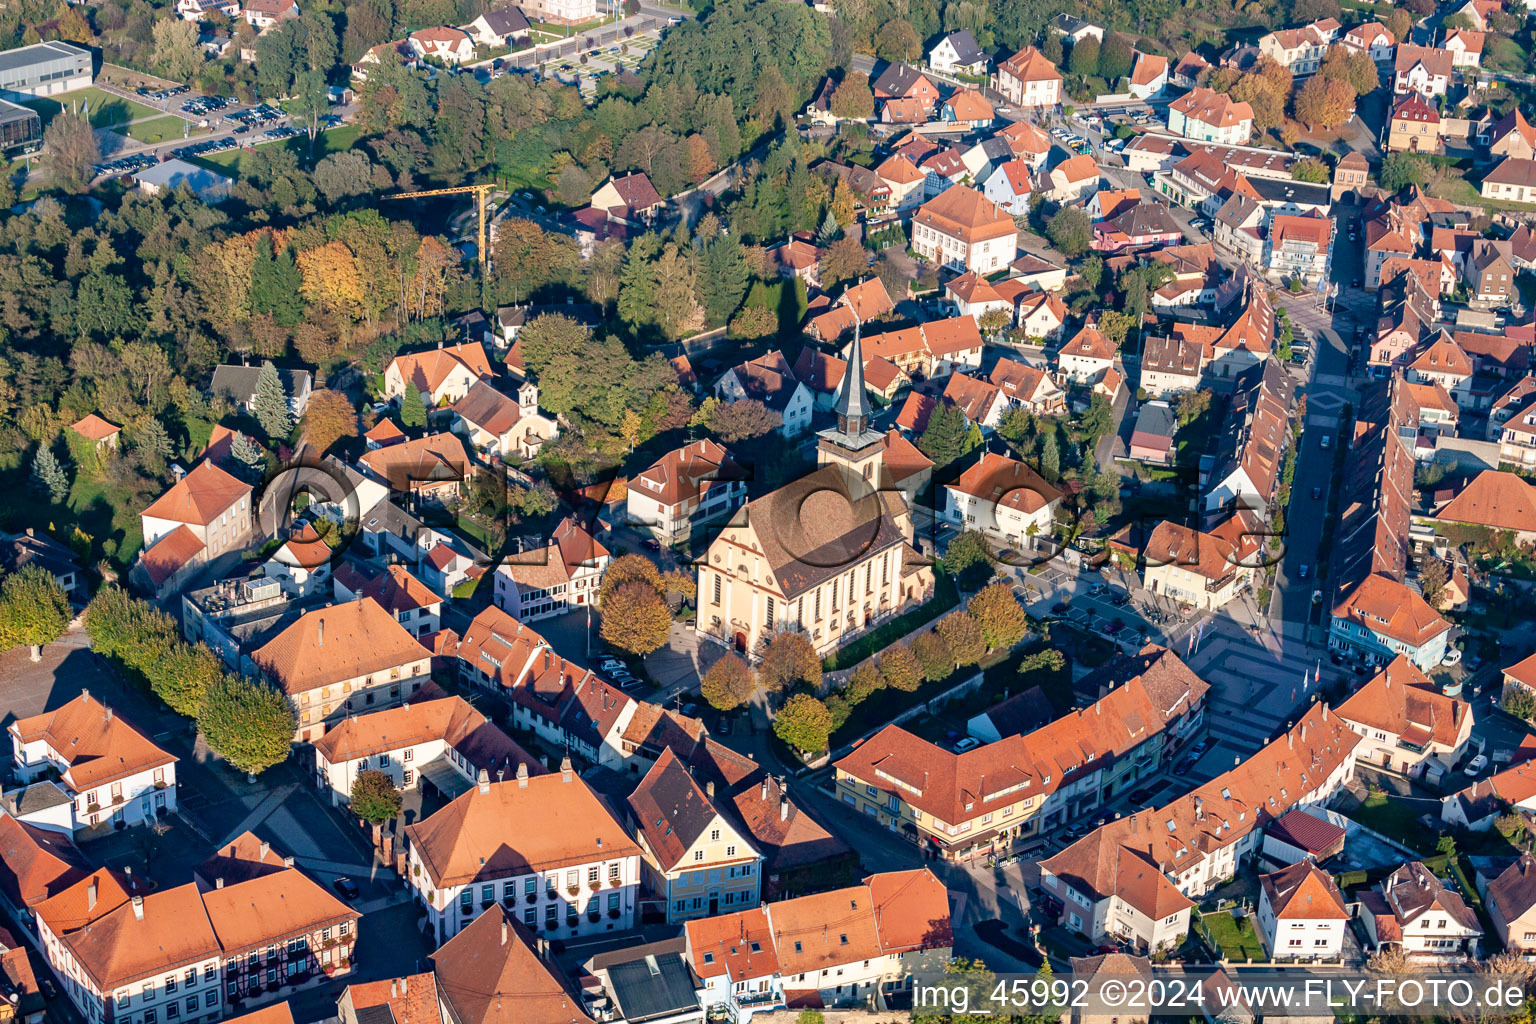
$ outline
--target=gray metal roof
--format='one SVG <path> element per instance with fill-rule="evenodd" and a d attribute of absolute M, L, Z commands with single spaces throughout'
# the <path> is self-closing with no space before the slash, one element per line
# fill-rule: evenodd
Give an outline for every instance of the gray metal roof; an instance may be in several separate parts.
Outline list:
<path fill-rule="evenodd" d="M 609 987 L 626 1021 L 635 1024 L 698 1007 L 699 1003 L 691 971 L 680 955 L 674 952 L 646 956 L 636 961 L 608 966 Z"/>
<path fill-rule="evenodd" d="M 90 59 L 89 51 L 62 41 L 51 41 L 0 52 L 0 72 L 10 71 L 63 61 L 74 62 L 83 57 Z"/>

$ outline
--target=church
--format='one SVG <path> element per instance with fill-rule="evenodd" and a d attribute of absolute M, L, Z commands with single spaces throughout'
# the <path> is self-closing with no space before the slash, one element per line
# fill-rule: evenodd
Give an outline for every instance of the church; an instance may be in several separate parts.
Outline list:
<path fill-rule="evenodd" d="M 756 660 L 777 630 L 805 632 L 818 653 L 825 654 L 884 621 L 930 599 L 934 589 L 933 569 L 914 547 L 912 514 L 895 478 L 909 470 L 886 465 L 890 440 L 870 425 L 871 404 L 865 389 L 862 347 L 857 325 L 848 363 L 833 403 L 836 425 L 817 434 L 818 469 L 743 506 L 710 545 L 699 568 L 697 630 L 699 635 Z"/>

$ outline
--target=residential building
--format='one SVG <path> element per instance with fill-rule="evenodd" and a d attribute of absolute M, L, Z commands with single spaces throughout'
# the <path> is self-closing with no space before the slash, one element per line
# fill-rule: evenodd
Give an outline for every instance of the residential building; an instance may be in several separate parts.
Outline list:
<path fill-rule="evenodd" d="M 1138 50 L 1134 52 L 1132 72 L 1129 79 L 1128 92 L 1134 98 L 1144 100 L 1161 94 L 1169 80 L 1169 63 L 1166 57 L 1142 52 Z"/>
<path fill-rule="evenodd" d="M 1453 67 L 1470 67 L 1475 68 L 1480 66 L 1485 40 L 1484 32 L 1458 28 L 1448 32 L 1443 40 L 1442 47 L 1451 54 Z"/>
<path fill-rule="evenodd" d="M 206 459 L 197 465 L 140 514 L 145 546 L 134 568 L 134 579 L 159 598 L 173 591 L 195 568 L 243 550 L 253 535 L 252 485 L 233 476 Z"/>
<path fill-rule="evenodd" d="M 1441 662 L 1446 652 L 1450 624 L 1428 605 L 1420 593 L 1399 580 L 1381 573 L 1371 573 L 1346 592 L 1333 609 L 1329 632 L 1329 648 L 1355 653 L 1371 664 L 1385 663 L 1403 654 L 1421 671 L 1430 671 Z"/>
<path fill-rule="evenodd" d="M 462 29 L 445 26 L 433 26 L 413 32 L 407 37 L 407 41 L 419 58 L 433 58 L 450 66 L 470 62 L 475 59 L 474 43 L 469 34 Z"/>
<path fill-rule="evenodd" d="M 46 998 L 42 992 L 29 958 L 29 951 L 7 930 L 0 928 L 0 988 L 5 992 L 5 999 L 0 1007 L 0 1022 L 7 1024 L 42 1024 L 48 1008 Z"/>
<path fill-rule="evenodd" d="M 1050 23 L 1050 28 L 1053 33 L 1062 36 L 1070 46 L 1087 37 L 1091 37 L 1100 42 L 1103 41 L 1104 32 L 1103 28 L 1070 14 L 1058 14 Z"/>
<path fill-rule="evenodd" d="M 1387 147 L 1389 151 L 1437 154 L 1443 151 L 1442 137 L 1443 123 L 1439 113 L 1418 91 L 1410 91 L 1401 97 L 1394 106 L 1389 120 Z"/>
<path fill-rule="evenodd" d="M 746 831 L 715 805 L 713 780 L 700 785 L 669 746 L 626 800 L 629 818 L 642 852 L 643 890 L 649 899 L 659 903 L 669 925 L 699 917 L 711 917 L 758 905 L 764 860 Z"/>
<path fill-rule="evenodd" d="M 1217 611 L 1250 586 L 1253 573 L 1260 560 L 1255 558 L 1262 541 L 1255 520 L 1234 515 L 1208 533 L 1167 520 L 1158 522 L 1149 536 L 1142 553 L 1143 585 L 1151 591 L 1200 611 Z"/>
<path fill-rule="evenodd" d="M 1511 534 L 1517 543 L 1523 546 L 1536 542 L 1536 488 L 1515 472 L 1484 470 L 1471 480 L 1454 498 L 1435 513 L 1432 519 L 1438 523 L 1458 524 Z"/>
<path fill-rule="evenodd" d="M 963 89 L 958 90 L 940 104 L 940 118 L 942 122 L 954 124 L 963 129 L 980 130 L 991 126 L 996 116 L 993 107 L 977 89 Z"/>
<path fill-rule="evenodd" d="M 1204 367 L 1203 347 L 1197 342 L 1177 336 L 1150 336 L 1144 340 L 1139 387 L 1153 399 L 1166 399 L 1199 388 Z"/>
<path fill-rule="evenodd" d="M 1111 218 L 1094 224 L 1092 247 L 1100 252 L 1117 252 L 1130 248 L 1140 249 L 1176 244 L 1183 239 L 1183 229 L 1162 204 L 1148 200 L 1133 203 Z"/>
<path fill-rule="evenodd" d="M 1276 215 L 1270 219 L 1266 250 L 1265 264 L 1270 272 L 1292 280 L 1300 280 L 1309 284 L 1328 278 L 1331 264 L 1332 222 L 1328 217 L 1312 214 L 1303 216 Z"/>
<path fill-rule="evenodd" d="M 1350 49 L 1367 53 L 1379 64 L 1392 59 L 1397 42 L 1386 26 L 1377 21 L 1368 21 L 1352 27 L 1345 32 L 1340 40 L 1341 44 Z"/>
<path fill-rule="evenodd" d="M 1201 896 L 1237 872 L 1239 865 L 1259 850 L 1264 824 L 1294 808 L 1321 805 L 1334 796 L 1353 776 L 1353 751 L 1360 738 L 1322 703 L 1314 703 L 1294 726 L 1245 761 L 1164 807 L 1141 811 L 1106 824 L 1040 864 L 1042 888 L 1062 902 L 1060 923 L 1099 942 L 1110 936 L 1149 951 L 1181 944 L 1186 934 L 1193 897 Z"/>
<path fill-rule="evenodd" d="M 699 1003 L 707 1015 L 719 1011 L 742 1023 L 754 1013 L 813 1002 L 826 1008 L 875 1006 L 890 1009 L 911 990 L 915 972 L 937 969 L 951 956 L 952 940 L 947 889 L 927 868 L 869 875 L 859 885 L 767 904 L 762 907 L 685 922 L 686 958 L 700 982 Z"/>
<path fill-rule="evenodd" d="M 257 386 L 262 370 L 259 366 L 225 364 L 215 367 L 209 390 L 214 395 L 223 398 L 249 412 L 254 412 Z M 278 369 L 278 377 L 288 401 L 290 413 L 296 418 L 304 414 L 312 390 L 312 377 L 307 369 Z"/>
<path fill-rule="evenodd" d="M 817 408 L 830 409 L 835 401 L 836 394 L 847 369 L 847 361 L 806 345 L 797 358 L 794 369 L 795 375 L 815 394 Z M 910 384 L 910 379 L 904 371 L 889 361 L 879 356 L 866 356 L 864 360 L 864 375 L 866 390 L 890 402 L 903 385 Z"/>
<path fill-rule="evenodd" d="M 1022 331 L 1025 338 L 1037 343 L 1060 340 L 1068 311 L 1057 292 L 1051 291 L 1032 291 L 1021 294 L 1017 301 L 1015 313 L 1016 326 Z M 1001 284 L 1007 287 L 1007 281 Z"/>
<path fill-rule="evenodd" d="M 1448 888 L 1421 861 L 1411 861 L 1395 871 L 1375 889 L 1363 894 L 1359 916 L 1372 943 L 1379 947 L 1395 946 L 1410 957 L 1429 959 L 1460 959 L 1477 957 L 1483 932 L 1475 916 L 1460 894 Z"/>
<path fill-rule="evenodd" d="M 1009 852 L 1015 844 L 1032 845 L 1057 828 L 1092 816 L 1105 801 L 1131 790 L 1153 774 L 1182 742 L 1203 728 L 1206 686 L 1173 652 L 1151 644 L 1134 656 L 1122 656 L 1102 668 L 1096 676 L 1103 696 L 1093 704 L 1027 732 L 959 752 L 929 742 L 896 725 L 887 726 L 835 763 L 837 795 L 847 807 L 950 861 Z"/>
<path fill-rule="evenodd" d="M 1247 143 L 1252 135 L 1253 113 L 1248 103 L 1232 100 L 1229 96 L 1201 87 L 1197 87 L 1168 106 L 1168 129 L 1171 134 L 1200 141 L 1231 145 L 1242 145 Z"/>
<path fill-rule="evenodd" d="M 487 770 L 479 771 L 477 784 L 432 815 L 406 829 L 411 885 L 439 942 L 457 935 L 474 919 L 500 903 L 508 912 L 519 913 L 524 925 L 550 938 L 585 936 L 634 927 L 640 874 L 640 850 L 599 798 L 573 770 L 567 757 L 558 772 L 536 776 L 520 769 L 515 777 L 493 782 Z"/>
<path fill-rule="evenodd" d="M 1007 101 L 1018 106 L 1036 108 L 1058 106 L 1061 102 L 1063 80 L 1056 67 L 1033 46 L 1026 46 L 1002 63 L 992 77 L 992 87 L 1002 94 Z"/>
<path fill-rule="evenodd" d="M 1290 427 L 1295 401 L 1293 378 L 1274 361 L 1266 361 L 1263 366 L 1250 368 L 1241 375 L 1228 414 L 1216 439 L 1209 468 L 1202 468 L 1202 516 L 1208 520 L 1224 519 L 1228 514 L 1243 511 L 1267 520 L 1279 489 L 1286 451 L 1294 441 Z"/>
<path fill-rule="evenodd" d="M 455 403 L 463 399 L 478 380 L 493 381 L 495 376 L 480 342 L 465 342 L 421 352 L 397 355 L 387 366 L 384 374 L 385 396 L 392 401 L 398 400 L 404 393 L 408 382 L 417 389 L 428 408 Z"/>
<path fill-rule="evenodd" d="M 1427 100 L 1447 93 L 1454 66 L 1454 56 L 1446 49 L 1402 43 L 1397 48 L 1394 65 L 1393 92 L 1399 95 L 1412 91 L 1418 93 Z"/>
<path fill-rule="evenodd" d="M 780 351 L 772 350 L 762 356 L 728 369 L 715 386 L 715 397 L 721 401 L 757 400 L 780 415 L 782 420 L 779 432 L 785 438 L 797 437 L 809 429 L 815 399 L 808 388 L 797 380 L 789 363 Z"/>
<path fill-rule="evenodd" d="M 1426 779 L 1432 785 L 1443 779 L 1466 750 L 1473 724 L 1472 708 L 1467 702 L 1447 695 L 1404 656 L 1400 655 L 1340 705 L 1336 713 L 1363 737 L 1356 751 L 1357 763 L 1379 766 L 1410 777 Z"/>
<path fill-rule="evenodd" d="M 1016 160 L 1023 161 L 1032 171 L 1038 171 L 1045 164 L 1053 145 L 1050 137 L 1042 129 L 1027 121 L 1014 121 L 995 133 L 994 138 L 1003 140 Z"/>
<path fill-rule="evenodd" d="M 12 922 L 23 930 L 34 943 L 38 941 L 34 908 L 47 900 L 67 890 L 91 873 L 92 867 L 67 833 L 40 828 L 20 821 L 9 813 L 0 814 L 0 856 L 8 870 L 0 873 L 0 902 Z"/>
<path fill-rule="evenodd" d="M 1331 876 L 1310 860 L 1303 860 L 1277 871 L 1259 876 L 1260 896 L 1255 929 L 1273 961 L 1331 960 L 1341 956 L 1345 931 L 1351 916 L 1341 892 Z"/>
<path fill-rule="evenodd" d="M 644 527 L 663 544 L 670 545 L 689 539 L 696 526 L 731 515 L 746 498 L 746 475 L 725 448 L 707 438 L 669 452 L 647 469 L 631 478 L 627 487 L 626 506 L 628 520 Z"/>
<path fill-rule="evenodd" d="M 875 172 L 890 191 L 890 206 L 899 213 L 909 213 L 926 199 L 926 176 L 912 161 L 898 153 L 888 158 L 875 168 Z"/>
<path fill-rule="evenodd" d="M 1016 254 L 1018 230 L 1011 216 L 974 189 L 966 186 L 954 186 L 925 203 L 914 216 L 912 226 L 912 246 L 918 255 L 942 267 L 989 273 L 1009 264 Z"/>
<path fill-rule="evenodd" d="M 1536 130 L 1516 107 L 1494 123 L 1489 132 L 1489 156 L 1494 159 L 1514 158 L 1526 160 L 1536 159 Z"/>
<path fill-rule="evenodd" d="M 580 25 L 593 20 L 599 16 L 598 0 L 530 0 L 519 5 L 531 20 L 557 24 Z"/>
<path fill-rule="evenodd" d="M 177 810 L 176 759 L 84 690 L 79 696 L 53 711 L 13 721 L 7 728 L 12 745 L 13 777 L 23 788 L 5 795 L 6 812 L 28 825 L 72 836 L 84 831 L 153 823 Z"/>
<path fill-rule="evenodd" d="M 985 75 L 990 67 L 990 60 L 981 49 L 970 30 L 960 30 L 945 35 L 928 51 L 928 64 L 934 71 L 946 74 Z"/>
<path fill-rule="evenodd" d="M 521 44 L 527 40 L 531 27 L 527 18 L 518 7 L 508 6 L 489 11 L 479 16 L 466 27 L 473 40 L 478 44 L 492 48 Z"/>
<path fill-rule="evenodd" d="M 1428 346 L 1415 353 L 1408 364 L 1406 375 L 1408 379 L 1421 384 L 1435 383 L 1446 389 L 1459 403 L 1466 402 L 1474 368 L 1472 361 L 1448 333 L 1443 331 Z"/>
<path fill-rule="evenodd" d="M 1172 407 L 1166 401 L 1153 400 L 1143 403 L 1137 412 L 1128 448 L 1129 459 L 1169 467 L 1174 463 L 1176 455 L 1175 439 L 1177 431 L 1176 421 Z"/>
<path fill-rule="evenodd" d="M 367 582 L 357 593 L 357 599 L 370 598 L 393 617 L 411 636 L 422 637 L 438 631 L 443 597 L 434 592 L 401 565 L 393 564 L 386 567 L 384 571 Z"/>
<path fill-rule="evenodd" d="M 1482 238 L 1473 239 L 1464 267 L 1463 277 L 1473 302 L 1491 307 L 1509 307 L 1518 295 L 1515 280 L 1516 275 L 1511 244 L 1506 240 L 1500 241 Z"/>
<path fill-rule="evenodd" d="M 1090 155 L 1080 154 L 1069 158 L 1050 170 L 1046 178 L 1050 186 L 1043 194 L 1063 205 L 1068 205 L 1082 200 L 1098 190 L 1100 178 L 1099 167 Z"/>
<path fill-rule="evenodd" d="M 493 599 L 496 606 L 523 623 L 596 604 L 601 581 L 611 559 L 609 550 L 571 515 L 560 522 L 545 545 L 505 556 L 495 568 Z"/>
<path fill-rule="evenodd" d="M 437 433 L 366 451 L 356 462 L 364 474 L 387 487 L 391 493 L 408 496 L 415 501 L 446 505 L 459 496 L 461 486 L 473 471 L 470 457 L 460 436 L 452 433 Z"/>
<path fill-rule="evenodd" d="M 121 432 L 121 428 L 93 412 L 88 414 L 70 426 L 71 431 L 93 443 L 98 453 L 104 449 L 117 450 Z"/>
<path fill-rule="evenodd" d="M 1010 408 L 1021 408 L 1037 416 L 1060 416 L 1066 413 L 1066 395 L 1046 371 L 1003 356 L 998 362 L 988 378 L 1000 391 Z"/>
<path fill-rule="evenodd" d="M 1521 853 L 1512 863 L 1488 882 L 1484 894 L 1484 903 L 1499 940 L 1507 951 L 1527 954 L 1536 947 L 1536 859 L 1529 853 Z"/>
<path fill-rule="evenodd" d="M 78 555 L 69 547 L 30 526 L 21 532 L 12 534 L 0 533 L 0 572 L 12 573 L 28 566 L 40 568 L 47 572 L 73 602 L 83 605 L 89 598 L 85 574 Z"/>
<path fill-rule="evenodd" d="M 1061 381 L 1075 385 L 1089 385 L 1113 367 L 1116 356 L 1116 348 L 1102 333 L 1092 326 L 1085 326 L 1057 352 L 1057 363 Z"/>
<path fill-rule="evenodd" d="M 280 21 L 299 18 L 300 12 L 294 0 L 246 0 L 240 14 L 248 23 L 259 31 L 264 30 Z"/>
<path fill-rule="evenodd" d="M 808 322 L 808 333 L 820 341 L 834 343 L 855 326 L 869 324 L 894 312 L 895 307 L 881 279 L 877 276 L 848 287 L 830 309 L 815 316 Z"/>
<path fill-rule="evenodd" d="M 284 693 L 297 715 L 296 742 L 315 741 L 331 726 L 358 711 L 395 706 L 417 692 L 430 675 L 430 653 L 392 615 L 371 598 L 309 611 L 249 656 L 249 663 Z"/>
<path fill-rule="evenodd" d="M 314 742 L 316 785 L 336 807 L 349 804 L 353 785 L 361 771 L 383 771 L 398 789 L 419 789 L 424 781 L 431 784 L 446 800 L 455 798 L 472 787 L 482 770 L 494 778 L 512 778 L 522 766 L 531 775 L 545 774 L 541 762 L 459 696 L 411 702 L 399 707 L 351 716 L 339 722 Z"/>
<path fill-rule="evenodd" d="M 453 430 L 464 435 L 476 451 L 492 458 L 532 460 L 536 458 L 545 443 L 558 437 L 561 430 L 556 420 L 542 414 L 538 407 L 539 388 L 532 381 L 524 381 L 517 390 L 515 400 L 498 390 L 489 380 L 475 381 L 463 398 L 453 405 Z"/>
<path fill-rule="evenodd" d="M 1474 831 L 1486 831 L 1492 827 L 1499 816 L 1508 812 L 1528 814 L 1536 810 L 1536 766 L 1526 760 L 1473 784 L 1458 792 L 1442 798 L 1441 818 L 1446 824 Z"/>
<path fill-rule="evenodd" d="M 946 496 L 942 516 L 961 530 L 975 530 L 1016 549 L 1034 549 L 1037 536 L 1050 536 L 1062 493 L 1026 464 L 989 451 L 953 483 L 945 484 Z"/>
<path fill-rule="evenodd" d="M 1028 215 L 1029 201 L 1034 189 L 1031 164 L 1023 160 L 1011 160 L 1000 164 L 987 176 L 982 187 L 982 195 L 1001 209 L 1014 216 Z"/>
<path fill-rule="evenodd" d="M 1271 31 L 1258 39 L 1257 48 L 1261 55 L 1270 58 L 1294 76 L 1307 76 L 1317 73 L 1328 48 L 1338 39 L 1341 27 L 1338 21 L 1332 18 L 1326 18 L 1298 28 Z"/>

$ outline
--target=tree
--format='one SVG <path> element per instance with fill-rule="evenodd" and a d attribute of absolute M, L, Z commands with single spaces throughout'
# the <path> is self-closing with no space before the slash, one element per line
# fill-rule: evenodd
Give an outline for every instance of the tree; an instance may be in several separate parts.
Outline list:
<path fill-rule="evenodd" d="M 910 61 L 918 59 L 922 53 L 921 43 L 912 25 L 903 18 L 895 17 L 887 21 L 879 31 L 875 45 L 876 56 L 889 61 Z"/>
<path fill-rule="evenodd" d="M 1069 59 L 1069 69 L 1073 74 L 1086 76 L 1098 74 L 1101 45 L 1095 36 L 1084 36 L 1074 42 Z"/>
<path fill-rule="evenodd" d="M 923 676 L 922 667 L 912 649 L 905 643 L 898 642 L 885 650 L 879 658 L 878 662 L 882 680 L 890 688 L 905 692 L 913 692 L 920 687 Z"/>
<path fill-rule="evenodd" d="M 198 47 L 196 26 L 191 22 L 179 19 L 156 19 L 152 30 L 154 46 L 152 62 L 165 69 L 167 77 L 182 82 L 195 78 L 203 63 L 203 57 Z"/>
<path fill-rule="evenodd" d="M 359 772 L 353 782 L 350 791 L 350 809 L 352 814 L 366 822 L 377 825 L 395 819 L 400 815 L 402 807 L 402 796 L 389 775 L 377 769 L 367 769 Z"/>
<path fill-rule="evenodd" d="M 269 360 L 264 362 L 257 379 L 253 402 L 253 412 L 262 429 L 271 441 L 284 440 L 292 430 L 293 422 L 289 399 L 279 372 L 273 363 Z"/>
<path fill-rule="evenodd" d="M 329 203 L 335 204 L 346 198 L 370 193 L 374 188 L 373 173 L 376 167 L 366 154 L 359 149 L 327 155 L 317 163 L 312 173 L 316 187 Z"/>
<path fill-rule="evenodd" d="M 793 695 L 776 714 L 773 725 L 775 735 L 784 742 L 806 753 L 816 753 L 826 748 L 832 728 L 831 715 L 826 705 L 814 696 L 802 693 Z"/>
<path fill-rule="evenodd" d="M 955 671 L 955 661 L 948 644 L 942 635 L 936 632 L 930 631 L 919 636 L 911 643 L 911 650 L 921 669 L 922 677 L 925 681 L 935 682 L 946 678 Z"/>
<path fill-rule="evenodd" d="M 833 115 L 840 118 L 865 119 L 872 117 L 874 113 L 874 100 L 868 76 L 860 72 L 850 72 L 835 89 L 830 100 L 830 110 Z"/>
<path fill-rule="evenodd" d="M 1127 38 L 1117 33 L 1111 32 L 1102 42 L 1098 56 L 1098 74 L 1112 86 L 1120 79 L 1131 74 L 1133 63 L 1132 48 Z"/>
<path fill-rule="evenodd" d="M 67 498 L 70 488 L 70 482 L 68 473 L 47 444 L 40 444 L 34 457 L 31 474 L 31 483 L 36 491 L 47 496 L 49 500 L 56 504 L 61 503 Z"/>
<path fill-rule="evenodd" d="M 984 535 L 975 530 L 965 530 L 953 539 L 946 548 L 942 561 L 944 571 L 955 578 L 962 589 L 970 590 L 978 588 L 992 577 L 996 560 Z"/>
<path fill-rule="evenodd" d="M 27 565 L 0 580 L 0 650 L 25 645 L 31 648 L 31 661 L 39 661 L 41 647 L 58 639 L 64 632 L 71 618 L 71 611 L 67 595 L 51 574 L 39 566 Z"/>
<path fill-rule="evenodd" d="M 1054 246 L 1066 256 L 1072 258 L 1082 254 L 1088 250 L 1092 239 L 1092 227 L 1087 214 L 1083 209 L 1074 206 L 1061 208 L 1048 221 L 1046 231 L 1047 236 Z"/>
<path fill-rule="evenodd" d="M 636 581 L 620 586 L 603 600 L 601 635 L 606 642 L 637 655 L 646 655 L 665 646 L 668 640 L 672 619 L 669 608 L 664 598 L 656 590 Z"/>
<path fill-rule="evenodd" d="M 1427 178 L 1427 166 L 1421 158 L 1412 153 L 1390 153 L 1382 162 L 1379 173 L 1379 180 L 1382 187 L 1389 192 L 1397 192 L 1410 186 L 1422 185 Z"/>
<path fill-rule="evenodd" d="M 1433 608 L 1439 608 L 1450 576 L 1448 563 L 1444 559 L 1426 556 L 1419 568 L 1418 580 L 1424 600 Z"/>
<path fill-rule="evenodd" d="M 728 653 L 713 664 L 704 674 L 701 684 L 701 694 L 710 705 L 719 711 L 729 711 L 748 701 L 755 689 L 752 673 L 746 662 L 733 653 Z"/>
<path fill-rule="evenodd" d="M 1104 273 L 1104 264 L 1101 257 L 1094 255 L 1085 259 L 1079 268 L 1079 272 L 1088 288 L 1092 291 L 1097 292 Z"/>
<path fill-rule="evenodd" d="M 773 635 L 767 646 L 757 671 L 758 685 L 770 692 L 779 692 L 804 683 L 814 688 L 820 685 L 822 678 L 822 663 L 807 637 L 802 633 L 781 632 Z"/>
<path fill-rule="evenodd" d="M 862 662 L 853 669 L 847 681 L 843 693 L 851 706 L 862 702 L 883 686 L 883 682 L 874 659 L 870 658 Z"/>
<path fill-rule="evenodd" d="M 255 775 L 287 759 L 296 729 L 295 716 L 284 695 L 271 686 L 235 675 L 227 675 L 206 689 L 198 715 L 198 725 L 209 746 L 240 771 Z"/>
<path fill-rule="evenodd" d="M 833 242 L 823 253 L 818 265 L 822 286 L 826 288 L 862 275 L 868 270 L 868 252 L 859 241 L 850 237 L 843 237 Z"/>
<path fill-rule="evenodd" d="M 933 410 L 923 433 L 919 438 L 917 447 L 935 463 L 935 469 L 941 469 L 963 455 L 967 428 L 965 416 L 959 409 L 947 403 L 942 403 Z"/>
<path fill-rule="evenodd" d="M 782 416 L 757 399 L 742 399 L 735 401 L 719 403 L 710 417 L 708 428 L 728 444 L 765 435 L 778 429 L 782 424 Z"/>
<path fill-rule="evenodd" d="M 1059 451 L 1054 432 L 1046 434 L 1042 447 L 1040 458 L 1040 473 L 1048 481 L 1054 482 L 1060 476 Z"/>
<path fill-rule="evenodd" d="M 1519 684 L 1513 684 L 1506 695 L 1500 700 L 1500 708 L 1519 719 L 1530 720 L 1536 713 L 1536 692 Z"/>
<path fill-rule="evenodd" d="M 86 191 L 95 175 L 94 166 L 102 157 L 94 133 L 86 118 L 70 113 L 60 112 L 49 124 L 44 133 L 44 149 L 40 162 L 51 184 L 66 192 L 77 193 Z"/>
<path fill-rule="evenodd" d="M 237 431 L 232 437 L 230 450 L 231 454 L 236 460 L 249 469 L 254 470 L 258 469 L 264 465 L 265 455 L 260 445 L 247 435 Z"/>
<path fill-rule="evenodd" d="M 1291 166 L 1291 175 L 1294 180 L 1319 184 L 1326 184 L 1330 177 L 1329 168 L 1320 160 L 1313 157 L 1304 157 Z"/>
<path fill-rule="evenodd" d="M 1211 394 L 1206 389 L 1181 393 L 1175 400 L 1174 407 L 1177 422 L 1179 426 L 1183 427 L 1200 418 L 1208 410 L 1211 400 Z"/>
<path fill-rule="evenodd" d="M 998 582 L 988 586 L 972 597 L 967 605 L 968 612 L 976 620 L 989 651 L 1009 647 L 1021 640 L 1028 630 L 1028 618 L 1008 583 Z"/>
<path fill-rule="evenodd" d="M 629 583 L 641 583 L 658 593 L 662 590 L 661 574 L 655 563 L 643 555 L 637 554 L 624 554 L 611 561 L 601 581 L 598 600 L 600 605 L 606 603 L 608 599 L 619 587 Z"/>
<path fill-rule="evenodd" d="M 341 438 L 358 436 L 357 414 L 351 402 L 344 393 L 328 389 L 320 389 L 312 393 L 306 407 L 303 419 L 305 439 L 322 454 Z"/>
<path fill-rule="evenodd" d="M 995 338 L 1011 325 L 1012 319 L 1008 311 L 994 308 L 984 312 L 978 320 L 978 326 L 985 335 Z"/>
<path fill-rule="evenodd" d="M 1385 23 L 1387 30 L 1392 36 L 1394 41 L 1406 41 L 1412 29 L 1413 18 L 1404 8 L 1394 8 L 1388 16 Z"/>
<path fill-rule="evenodd" d="M 427 416 L 425 405 L 420 392 L 413 384 L 407 383 L 404 393 L 401 397 L 399 412 L 401 423 L 408 428 L 422 427 L 426 424 Z"/>
<path fill-rule="evenodd" d="M 936 628 L 947 643 L 956 664 L 962 666 L 977 664 L 986 651 L 986 643 L 978 623 L 967 611 L 957 610 L 939 621 Z"/>
<path fill-rule="evenodd" d="M 1105 310 L 1099 313 L 1095 328 L 1118 348 L 1123 344 L 1131 328 L 1136 325 L 1136 318 L 1116 310 Z M 1144 282 L 1144 278 L 1139 275 L 1134 275 L 1125 283 Z M 1127 296 L 1127 307 L 1133 305 Z"/>
<path fill-rule="evenodd" d="M 1296 117 L 1308 126 L 1309 130 L 1317 128 L 1331 129 L 1344 123 L 1351 115 L 1354 104 L 1353 90 L 1347 83 L 1317 75 L 1308 80 L 1296 96 L 1295 105 Z"/>

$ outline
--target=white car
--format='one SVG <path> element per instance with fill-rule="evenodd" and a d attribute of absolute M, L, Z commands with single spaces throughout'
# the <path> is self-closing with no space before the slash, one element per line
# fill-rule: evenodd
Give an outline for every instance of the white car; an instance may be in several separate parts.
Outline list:
<path fill-rule="evenodd" d="M 1488 766 L 1488 759 L 1486 755 L 1478 754 L 1467 765 L 1463 772 L 1468 776 L 1474 776 Z"/>
<path fill-rule="evenodd" d="M 1441 664 L 1445 666 L 1453 666 L 1459 663 L 1462 658 L 1462 650 L 1455 648 L 1450 648 L 1443 657 Z"/>
<path fill-rule="evenodd" d="M 974 748 L 980 745 L 980 741 L 974 737 L 968 736 L 955 743 L 954 748 L 957 752 L 963 752 Z"/>

